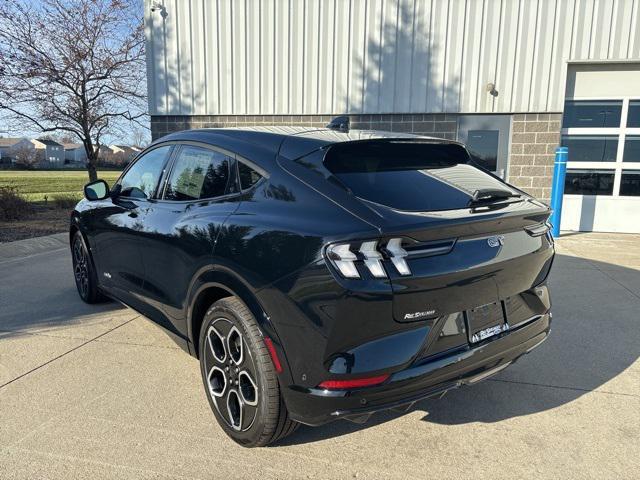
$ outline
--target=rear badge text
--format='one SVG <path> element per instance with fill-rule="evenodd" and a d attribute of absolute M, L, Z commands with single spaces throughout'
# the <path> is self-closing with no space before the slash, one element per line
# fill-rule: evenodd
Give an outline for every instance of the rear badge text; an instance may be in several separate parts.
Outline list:
<path fill-rule="evenodd" d="M 411 320 L 420 318 L 434 315 L 436 313 L 435 309 L 431 310 L 419 312 L 405 314 L 404 319 L 405 320 Z"/>

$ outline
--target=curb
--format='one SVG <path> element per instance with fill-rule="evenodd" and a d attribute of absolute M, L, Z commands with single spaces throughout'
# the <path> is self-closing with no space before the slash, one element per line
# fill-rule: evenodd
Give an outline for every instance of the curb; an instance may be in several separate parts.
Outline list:
<path fill-rule="evenodd" d="M 68 248 L 69 242 L 69 233 L 59 233 L 51 235 L 27 239 L 0 244 L 0 260 L 19 258 L 41 253 L 51 251 L 55 251 L 64 248 Z"/>

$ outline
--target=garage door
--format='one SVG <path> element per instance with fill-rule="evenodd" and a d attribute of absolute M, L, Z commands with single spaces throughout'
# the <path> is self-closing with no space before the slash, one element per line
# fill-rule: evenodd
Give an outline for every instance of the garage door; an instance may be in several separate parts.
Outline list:
<path fill-rule="evenodd" d="M 640 65 L 628 64 L 610 65 L 578 65 L 569 67 L 566 97 L 562 128 L 562 145 L 569 148 L 563 215 L 561 227 L 566 230 L 640 233 Z"/>

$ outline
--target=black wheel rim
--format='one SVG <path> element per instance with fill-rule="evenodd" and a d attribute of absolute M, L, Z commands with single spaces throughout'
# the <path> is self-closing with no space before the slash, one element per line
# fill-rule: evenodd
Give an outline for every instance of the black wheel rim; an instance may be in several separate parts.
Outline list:
<path fill-rule="evenodd" d="M 246 431 L 253 425 L 258 411 L 259 399 L 256 367 L 242 330 L 226 318 L 217 318 L 208 328 L 206 335 L 204 349 L 205 382 L 212 400 L 219 415 L 230 428 L 237 431 Z"/>
<path fill-rule="evenodd" d="M 90 269 L 87 253 L 83 243 L 80 238 L 76 238 L 73 243 L 72 254 L 75 280 L 78 290 L 82 298 L 87 298 L 89 291 L 89 267 Z"/>

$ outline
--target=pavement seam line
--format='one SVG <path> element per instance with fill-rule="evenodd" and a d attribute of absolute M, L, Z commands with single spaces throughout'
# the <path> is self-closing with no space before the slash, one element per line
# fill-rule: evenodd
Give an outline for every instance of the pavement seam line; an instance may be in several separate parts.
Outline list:
<path fill-rule="evenodd" d="M 121 324 L 116 326 L 97 336 L 88 340 L 73 348 L 59 355 L 36 367 L 1 385 L 0 384 L 0 389 L 1 389 L 14 382 L 42 368 L 71 353 L 96 340 L 131 322 L 140 317 L 138 316 L 126 321 Z"/>
<path fill-rule="evenodd" d="M 26 330 L 4 330 L 0 329 L 0 335 L 6 333 L 10 334 L 15 333 L 23 335 L 36 336 L 59 339 L 78 340 L 85 340 L 85 337 L 80 337 L 60 335 L 55 335 L 39 332 L 30 332 Z M 117 345 L 122 345 L 142 347 L 162 348 L 172 350 L 183 350 L 178 346 L 169 346 L 161 345 L 143 344 L 127 342 L 99 339 L 98 343 L 105 343 Z M 140 317 L 134 317 L 132 320 Z M 4 337 L 0 336 L 0 340 Z"/>
<path fill-rule="evenodd" d="M 167 478 L 178 478 L 192 480 L 202 480 L 202 477 L 195 477 L 176 474 L 169 474 L 146 468 L 137 467 L 133 466 L 102 461 L 80 457 L 73 455 L 63 455 L 32 449 L 15 447 L 11 446 L 4 447 L 0 447 L 0 451 L 3 450 L 26 453 L 33 453 L 58 460 L 69 460 L 81 463 L 124 470 L 125 470 L 149 473 Z"/>
<path fill-rule="evenodd" d="M 30 254 L 26 255 L 13 257 L 0 261 L 0 265 L 27 259 L 46 254 L 54 253 L 63 250 L 67 250 L 67 247 L 61 247 L 59 248 Z"/>
<path fill-rule="evenodd" d="M 639 295 L 635 292 L 631 290 L 625 285 L 620 282 L 607 273 L 605 270 L 601 269 L 595 264 L 590 260 L 587 260 L 595 269 L 623 288 L 637 298 L 640 299 L 640 295 Z"/>
<path fill-rule="evenodd" d="M 595 389 L 589 389 L 577 387 L 559 386 L 560 385 L 544 384 L 512 380 L 496 379 L 488 379 L 488 381 L 506 383 L 525 385 L 542 387 L 559 389 L 575 391 L 587 392 L 587 393 L 591 392 L 609 395 L 630 397 L 635 398 L 640 398 L 640 395 L 613 392 Z"/>

